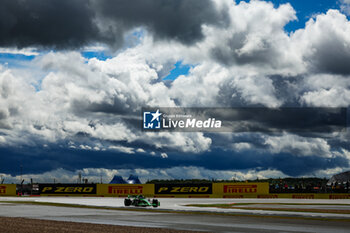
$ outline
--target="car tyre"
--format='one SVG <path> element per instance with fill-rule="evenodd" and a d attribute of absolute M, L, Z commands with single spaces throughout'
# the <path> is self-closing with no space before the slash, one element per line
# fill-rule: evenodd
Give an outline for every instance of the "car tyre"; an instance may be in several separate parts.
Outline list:
<path fill-rule="evenodd" d="M 124 202 L 125 207 L 126 206 L 130 206 L 132 202 L 130 199 L 125 199 Z"/>
<path fill-rule="evenodd" d="M 158 207 L 159 205 L 159 201 L 157 199 L 153 199 L 152 202 L 152 206 L 154 207 Z"/>

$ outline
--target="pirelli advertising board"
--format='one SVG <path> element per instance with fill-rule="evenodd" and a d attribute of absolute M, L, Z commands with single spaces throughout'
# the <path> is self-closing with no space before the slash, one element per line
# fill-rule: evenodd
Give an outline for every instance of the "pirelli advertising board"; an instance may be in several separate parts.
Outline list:
<path fill-rule="evenodd" d="M 96 184 L 39 184 L 39 189 L 40 195 L 88 195 L 95 194 L 96 196 L 97 191 Z"/>
<path fill-rule="evenodd" d="M 0 196 L 13 196 L 11 195 L 15 196 L 16 194 L 16 185 L 14 184 L 0 184 Z"/>
<path fill-rule="evenodd" d="M 153 196 L 154 194 L 154 185 L 152 184 L 97 184 L 97 188 L 98 190 L 97 194 L 103 196 L 113 196 L 124 197 L 130 195 L 139 195 L 141 194 L 147 196 Z"/>
<path fill-rule="evenodd" d="M 155 184 L 155 195 L 164 194 L 179 195 L 184 194 L 188 195 L 203 194 L 212 194 L 213 192 L 212 187 L 212 183 L 205 183 L 201 184 Z"/>
<path fill-rule="evenodd" d="M 243 195 L 269 194 L 269 184 L 267 183 L 245 183 L 241 182 L 243 183 L 214 183 L 213 185 L 214 193 L 218 195 L 222 195 L 222 197 L 225 197 L 238 198 Z"/>

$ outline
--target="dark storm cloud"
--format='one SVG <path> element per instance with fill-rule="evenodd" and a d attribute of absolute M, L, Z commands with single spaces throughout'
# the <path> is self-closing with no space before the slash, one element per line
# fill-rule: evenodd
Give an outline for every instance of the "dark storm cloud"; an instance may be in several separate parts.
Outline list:
<path fill-rule="evenodd" d="M 76 150 L 64 149 L 58 147 L 49 149 L 44 149 L 29 147 L 17 149 L 0 148 L 0 171 L 7 174 L 16 175 L 20 175 L 20 167 L 22 164 L 24 174 L 39 174 L 61 168 L 72 171 L 89 168 L 124 169 L 122 168 L 134 169 L 138 168 L 147 169 L 163 169 L 181 166 L 188 166 L 201 167 L 210 170 L 218 171 L 229 170 L 254 169 L 258 167 L 262 170 L 267 169 L 276 169 L 290 176 L 299 176 L 306 175 L 324 168 L 324 170 L 337 167 L 348 167 L 349 164 L 345 157 L 326 158 L 317 156 L 299 157 L 291 154 L 283 153 L 271 155 L 272 154 L 258 153 L 255 151 L 235 152 L 216 149 L 205 153 L 200 156 L 193 154 L 187 154 L 185 155 L 168 153 L 169 159 L 164 159 L 157 157 L 151 156 L 145 153 L 137 153 L 132 156 L 128 154 L 106 151 L 102 152 L 98 151 Z"/>
<path fill-rule="evenodd" d="M 350 68 L 349 64 L 350 56 L 350 49 L 348 45 L 343 38 L 339 38 L 333 35 L 328 40 L 324 39 L 314 46 L 312 56 L 305 58 L 310 65 L 311 70 L 317 73 L 323 73 L 343 75 L 350 75 Z"/>
<path fill-rule="evenodd" d="M 196 165 L 211 170 L 232 170 L 251 169 L 255 169 L 258 167 L 262 170 L 269 169 L 278 170 L 289 176 L 297 176 L 308 175 L 321 169 L 329 169 L 339 167 L 348 167 L 349 164 L 346 158 L 342 157 L 326 158 L 315 155 L 304 157 L 299 157 L 289 153 L 279 153 L 277 154 L 261 153 L 254 151 L 236 152 L 234 153 L 220 149 L 205 153 L 200 158 Z"/>
<path fill-rule="evenodd" d="M 346 168 L 350 165 L 347 159 L 343 157 L 325 158 L 317 156 L 299 157 L 289 154 L 277 154 L 274 155 L 270 165 L 271 167 L 276 168 L 281 171 L 285 174 L 291 176 L 301 176 L 306 175 L 319 170 L 325 170 L 339 167 L 342 168 Z"/>
<path fill-rule="evenodd" d="M 155 34 L 156 38 L 165 39 L 175 39 L 184 43 L 189 44 L 199 40 L 202 38 L 201 26 L 204 24 L 226 24 L 229 20 L 227 11 L 219 12 L 215 10 L 215 7 L 210 0 L 159 0 L 132 0 L 134 1 L 126 0 L 95 0 L 94 3 L 101 17 L 106 19 L 110 19 L 118 23 L 119 29 L 123 30 L 139 26 L 144 26 L 146 27 Z"/>
<path fill-rule="evenodd" d="M 123 39 L 123 33 L 135 27 L 144 26 L 155 35 L 156 39 L 174 39 L 187 44 L 192 43 L 202 38 L 201 25 L 206 24 L 219 24 L 227 21 L 227 13 L 217 11 L 211 0 L 146 0 L 97 0 L 1 0 L 0 17 L 0 47 L 18 47 L 37 46 L 56 49 L 77 48 L 95 42 L 107 43 L 114 46 L 121 46 Z"/>
<path fill-rule="evenodd" d="M 97 27 L 93 24 L 94 13 L 89 6 L 89 2 L 84 0 L 0 0 L 0 46 L 6 47 L 9 46 L 23 47 L 30 46 L 36 46 L 60 48 L 80 47 L 92 41 L 99 39 Z"/>

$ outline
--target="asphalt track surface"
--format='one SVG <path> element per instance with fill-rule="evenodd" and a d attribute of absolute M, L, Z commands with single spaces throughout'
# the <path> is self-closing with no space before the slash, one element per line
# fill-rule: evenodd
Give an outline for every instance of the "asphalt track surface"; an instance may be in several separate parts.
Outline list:
<path fill-rule="evenodd" d="M 333 232 L 350 232 L 350 214 L 312 213 L 281 211 L 272 211 L 208 208 L 186 207 L 185 204 L 242 203 L 252 203 L 258 208 L 262 206 L 277 206 L 273 203 L 303 203 L 302 208 L 315 209 L 333 209 L 350 210 L 350 200 L 308 200 L 274 199 L 178 199 L 174 198 L 170 199 L 159 199 L 161 203 L 160 212 L 146 211 L 139 211 L 141 208 L 123 208 L 123 198 L 100 198 L 78 197 L 42 197 L 28 198 L 0 197 L 0 216 L 9 217 L 22 217 L 36 219 L 64 221 L 128 226 L 149 227 L 151 232 L 153 227 L 181 230 L 191 230 L 213 232 Z M 20 201 L 60 203 L 75 204 L 91 206 L 122 208 L 110 210 L 106 209 L 66 207 L 22 204 Z M 17 203 L 7 203 L 3 201 L 14 201 Z M 297 204 L 296 208 L 301 207 Z M 169 212 L 171 210 L 176 212 Z"/>

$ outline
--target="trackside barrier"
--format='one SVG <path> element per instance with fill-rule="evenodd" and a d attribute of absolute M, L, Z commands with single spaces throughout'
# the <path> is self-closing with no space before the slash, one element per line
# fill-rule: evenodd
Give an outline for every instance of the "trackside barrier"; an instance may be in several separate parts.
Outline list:
<path fill-rule="evenodd" d="M 324 193 L 320 194 L 310 193 L 295 193 L 291 194 L 269 194 L 272 195 L 276 195 L 278 196 L 273 198 L 281 198 L 298 199 L 350 199 L 350 194 L 328 194 Z"/>
<path fill-rule="evenodd" d="M 190 198 L 237 198 L 244 197 L 240 195 L 253 194 L 269 194 L 269 183 L 201 183 L 197 184 L 185 183 L 180 183 L 172 184 L 166 183 L 164 184 L 97 184 L 97 196 L 107 196 L 124 197 L 128 195 L 140 195 L 158 197 Z"/>
<path fill-rule="evenodd" d="M 195 184 L 187 183 L 177 183 L 173 184 L 165 183 L 163 184 L 97 184 L 97 196 L 107 196 L 124 197 L 128 195 L 140 195 L 158 197 L 191 198 L 243 198 L 247 195 L 257 198 L 257 195 L 269 195 L 269 183 L 199 183 Z"/>
<path fill-rule="evenodd" d="M 147 197 L 168 198 L 262 198 L 267 199 L 271 198 L 306 199 L 350 199 L 350 193 L 334 193 L 330 194 L 320 193 L 269 193 L 269 183 L 242 183 L 208 183 L 190 184 L 192 183 L 174 184 L 39 184 L 40 195 L 47 196 L 96 196 L 125 197 L 129 195 L 139 195 L 141 194 Z M 0 196 L 9 195 L 16 195 L 16 185 L 0 185 Z"/>
<path fill-rule="evenodd" d="M 16 184 L 0 184 L 0 196 L 16 196 Z"/>
<path fill-rule="evenodd" d="M 324 193 L 320 194 L 310 193 L 296 193 L 290 194 L 292 193 L 286 194 L 279 194 L 276 193 L 272 194 L 249 194 L 231 195 L 223 196 L 223 198 L 253 198 L 274 199 L 280 198 L 293 199 L 350 199 L 350 194 L 328 194 Z"/>

